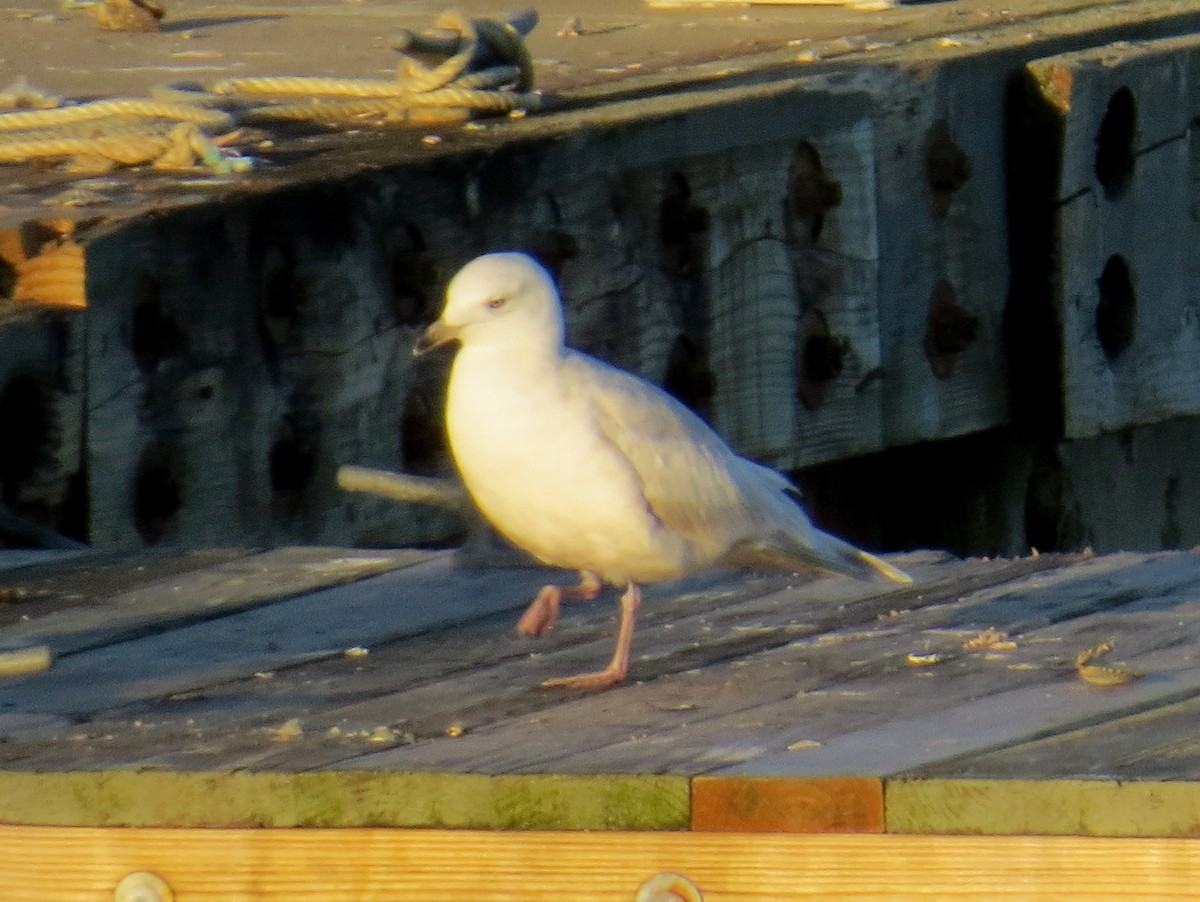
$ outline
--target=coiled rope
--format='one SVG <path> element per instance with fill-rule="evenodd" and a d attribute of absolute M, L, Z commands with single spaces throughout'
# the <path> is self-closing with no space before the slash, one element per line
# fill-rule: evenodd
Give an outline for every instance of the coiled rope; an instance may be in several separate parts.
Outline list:
<path fill-rule="evenodd" d="M 537 25 L 537 12 L 526 9 L 506 21 L 472 20 L 453 10 L 436 17 L 434 33 L 398 32 L 391 45 L 402 54 L 395 80 L 282 76 L 229 78 L 208 86 L 183 82 L 155 87 L 150 98 L 115 98 L 72 104 L 30 87 L 22 80 L 0 93 L 0 163 L 17 163 L 46 158 L 68 158 L 70 171 L 97 172 L 117 166 L 151 165 L 160 169 L 206 169 L 219 175 L 248 170 L 254 161 L 230 149 L 241 126 L 267 127 L 280 122 L 305 122 L 329 128 L 369 122 L 429 125 L 461 123 L 478 114 L 503 114 L 538 109 L 541 97 L 533 92 L 533 62 L 523 38 Z M 428 65 L 417 57 L 441 59 Z"/>

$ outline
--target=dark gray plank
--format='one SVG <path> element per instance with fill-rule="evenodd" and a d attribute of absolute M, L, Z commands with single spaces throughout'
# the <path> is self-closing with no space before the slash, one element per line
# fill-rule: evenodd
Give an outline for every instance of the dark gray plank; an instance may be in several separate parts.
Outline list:
<path fill-rule="evenodd" d="M 146 637 L 64 656 L 47 672 L 0 687 L 0 712 L 22 711 L 86 716 L 105 708 L 177 693 L 318 657 L 340 655 L 345 648 L 430 630 L 495 611 L 521 606 L 546 576 L 532 569 L 498 574 L 475 574 L 454 570 L 447 554 L 428 562 L 361 582 L 316 592 L 248 611 Z"/>

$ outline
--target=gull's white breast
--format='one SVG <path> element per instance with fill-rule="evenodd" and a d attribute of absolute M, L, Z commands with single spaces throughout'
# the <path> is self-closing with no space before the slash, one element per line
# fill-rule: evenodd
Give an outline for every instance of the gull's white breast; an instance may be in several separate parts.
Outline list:
<path fill-rule="evenodd" d="M 567 384 L 559 358 L 543 362 L 516 360 L 489 349 L 463 348 L 453 364 L 447 399 L 447 424 L 452 453 L 468 491 L 489 521 L 509 539 L 549 565 L 590 570 L 612 583 L 661 580 L 684 573 L 685 540 L 665 529 L 648 508 L 637 476 L 627 459 L 600 431 L 585 386 Z"/>

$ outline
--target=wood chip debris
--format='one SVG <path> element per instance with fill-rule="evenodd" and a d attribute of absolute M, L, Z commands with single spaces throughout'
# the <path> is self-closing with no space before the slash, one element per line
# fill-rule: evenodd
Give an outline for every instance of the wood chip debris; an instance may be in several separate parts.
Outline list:
<path fill-rule="evenodd" d="M 936 652 L 928 653 L 914 653 L 906 654 L 906 663 L 912 666 L 925 667 L 939 664 L 949 659 L 948 655 Z"/>
<path fill-rule="evenodd" d="M 10 650 L 0 650 L 0 678 L 26 676 L 48 670 L 53 660 L 52 650 L 46 645 L 40 645 L 25 648 Z"/>
<path fill-rule="evenodd" d="M 1008 639 L 1008 634 L 993 627 L 989 627 L 970 639 L 963 643 L 962 648 L 967 651 L 1011 651 L 1016 649 L 1016 643 Z"/>
<path fill-rule="evenodd" d="M 787 747 L 787 751 L 799 751 L 820 748 L 822 743 L 816 740 L 806 739 L 790 743 Z"/>
<path fill-rule="evenodd" d="M 1110 652 L 1115 646 L 1115 637 L 1109 637 L 1096 645 L 1082 651 L 1076 656 L 1075 665 L 1079 677 L 1089 684 L 1098 687 L 1110 687 L 1125 684 L 1145 675 L 1130 669 L 1091 664 L 1094 659 Z"/>
<path fill-rule="evenodd" d="M 303 737 L 304 732 L 299 718 L 291 718 L 275 730 L 272 735 L 274 741 L 284 742 Z"/>

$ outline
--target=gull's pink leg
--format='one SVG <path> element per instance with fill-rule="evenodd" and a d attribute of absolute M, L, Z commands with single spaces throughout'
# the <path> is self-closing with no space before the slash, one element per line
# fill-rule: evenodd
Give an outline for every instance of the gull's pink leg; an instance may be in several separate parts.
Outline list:
<path fill-rule="evenodd" d="M 541 684 L 545 688 L 578 688 L 595 689 L 606 688 L 622 681 L 627 673 L 631 643 L 636 623 L 636 616 L 641 604 L 641 591 L 637 585 L 630 583 L 620 599 L 621 614 L 614 654 L 608 666 L 602 670 L 569 677 L 546 680 Z"/>
<path fill-rule="evenodd" d="M 600 579 L 594 574 L 588 571 L 580 571 L 580 584 L 569 587 L 561 587 L 553 585 L 544 586 L 523 614 L 516 627 L 518 634 L 524 636 L 540 636 L 552 629 L 559 616 L 560 605 L 563 600 L 593 600 L 599 593 L 602 587 Z"/>

